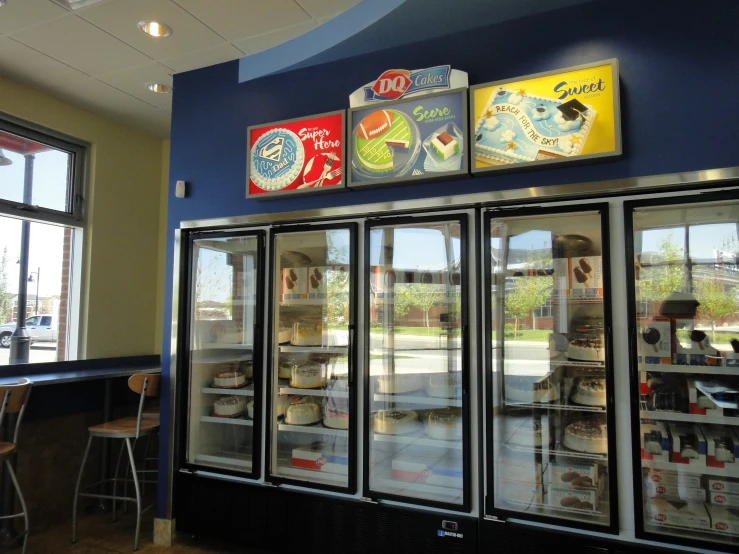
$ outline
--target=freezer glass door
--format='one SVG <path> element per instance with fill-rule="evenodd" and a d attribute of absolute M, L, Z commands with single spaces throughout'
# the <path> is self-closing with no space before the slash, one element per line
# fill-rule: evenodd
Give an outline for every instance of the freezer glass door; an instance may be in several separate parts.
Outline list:
<path fill-rule="evenodd" d="M 739 201 L 726 201 L 637 207 L 633 212 L 633 251 L 629 262 L 633 267 L 633 351 L 638 378 L 639 417 L 638 434 L 634 446 L 637 457 L 637 498 L 645 531 L 675 541 L 698 540 L 721 544 L 705 545 L 721 550 L 739 544 Z"/>
<path fill-rule="evenodd" d="M 466 458 L 469 447 L 465 399 L 467 380 L 463 308 L 466 295 L 465 232 L 462 219 L 440 220 L 370 226 L 366 274 L 368 356 L 366 437 L 367 495 L 428 505 L 440 504 L 458 509 L 466 505 L 467 483 Z"/>
<path fill-rule="evenodd" d="M 486 224 L 489 241 L 487 256 L 489 298 L 487 382 L 492 451 L 488 456 L 488 512 L 502 510 L 509 517 L 557 520 L 552 523 L 606 529 L 615 518 L 613 502 L 614 489 L 612 426 L 610 393 L 611 381 L 608 342 L 609 324 L 607 263 L 608 253 L 604 230 L 606 210 L 584 211 L 542 214 L 522 211 L 520 217 L 499 218 L 489 213 Z"/>
<path fill-rule="evenodd" d="M 351 350 L 353 327 L 354 264 L 356 235 L 354 227 L 344 227 L 279 233 L 274 236 L 274 250 L 271 387 L 271 424 L 270 471 L 272 476 L 315 486 L 349 489 L 353 482 L 352 415 L 353 368 Z"/>
<path fill-rule="evenodd" d="M 259 346 L 254 339 L 259 336 L 260 314 L 260 272 L 263 238 L 257 235 L 241 236 L 210 236 L 194 235 L 191 244 L 190 332 L 189 417 L 187 448 L 187 461 L 192 464 L 250 474 L 255 470 L 259 443 L 255 414 L 259 412 L 259 398 L 255 396 L 255 384 L 260 382 Z"/>

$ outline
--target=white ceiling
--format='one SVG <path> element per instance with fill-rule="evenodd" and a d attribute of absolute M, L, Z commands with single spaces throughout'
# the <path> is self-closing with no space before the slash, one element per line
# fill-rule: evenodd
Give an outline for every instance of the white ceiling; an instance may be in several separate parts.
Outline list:
<path fill-rule="evenodd" d="M 0 74 L 49 92 L 53 95 L 115 119 L 127 122 L 157 136 L 169 136 L 172 95 L 150 92 L 145 85 L 150 81 L 172 85 L 172 74 L 228 61 L 268 49 L 303 34 L 357 4 L 361 0 L 106 0 L 72 12 L 49 0 L 7 0 L 7 5 L 0 7 Z M 169 25 L 173 30 L 171 37 L 155 39 L 138 30 L 137 22 L 151 19 Z"/>

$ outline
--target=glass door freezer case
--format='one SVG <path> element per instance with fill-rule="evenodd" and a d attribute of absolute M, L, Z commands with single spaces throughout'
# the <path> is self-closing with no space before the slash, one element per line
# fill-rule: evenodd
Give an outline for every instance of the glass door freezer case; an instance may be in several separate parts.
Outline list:
<path fill-rule="evenodd" d="M 263 285 L 265 232 L 203 232 L 190 232 L 185 240 L 187 282 L 182 299 L 187 308 L 183 320 L 185 343 L 183 364 L 184 370 L 184 390 L 187 397 L 187 425 L 183 426 L 184 466 L 253 478 L 259 477 L 261 442 L 261 398 Z"/>
<path fill-rule="evenodd" d="M 575 206 L 486 211 L 483 221 L 486 365 L 485 370 L 487 421 L 487 484 L 485 514 L 501 519 L 517 518 L 613 533 L 618 533 L 615 463 L 616 459 L 611 339 L 608 213 L 607 204 L 591 204 Z"/>
<path fill-rule="evenodd" d="M 365 361 L 364 496 L 469 512 L 470 501 L 470 436 L 468 390 L 469 374 L 467 311 L 468 278 L 467 267 L 467 215 L 454 214 L 425 217 L 375 219 L 367 224 L 365 232 Z"/>
<path fill-rule="evenodd" d="M 701 194 L 699 199 L 688 202 L 684 196 L 625 203 L 632 387 L 634 483 L 637 536 L 652 540 L 719 550 L 735 550 L 739 545 L 739 201 L 735 192 Z"/>
<path fill-rule="evenodd" d="M 352 222 L 332 225 L 305 225 L 280 228 L 273 232 L 271 253 L 270 352 L 269 376 L 267 381 L 269 445 L 267 453 L 267 480 L 273 482 L 289 482 L 303 486 L 353 493 L 356 485 L 355 360 L 354 353 L 357 225 Z"/>

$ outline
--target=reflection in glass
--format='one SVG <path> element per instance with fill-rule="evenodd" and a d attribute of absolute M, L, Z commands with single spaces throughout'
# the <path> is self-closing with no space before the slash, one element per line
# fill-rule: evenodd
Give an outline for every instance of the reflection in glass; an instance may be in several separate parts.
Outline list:
<path fill-rule="evenodd" d="M 604 337 L 604 287 L 600 214 L 587 212 L 572 214 L 490 220 L 491 281 L 492 367 L 493 396 L 494 506 L 502 509 L 605 526 L 609 524 L 608 433 L 606 417 L 606 355 Z"/>
<path fill-rule="evenodd" d="M 375 227 L 370 230 L 370 263 L 368 268 L 370 337 L 369 437 L 370 489 L 384 494 L 457 504 L 463 503 L 463 431 L 462 398 L 463 382 L 461 310 L 462 281 L 460 225 L 457 221 Z"/>
<path fill-rule="evenodd" d="M 737 233 L 739 203 L 727 202 L 636 209 L 634 213 L 634 253 L 637 359 L 640 388 L 641 453 L 644 526 L 648 532 L 735 545 L 739 544 L 739 355 L 739 238 Z"/>
<path fill-rule="evenodd" d="M 278 234 L 275 239 L 274 309 L 273 373 L 271 381 L 273 431 L 271 473 L 276 476 L 331 486 L 347 487 L 349 471 L 350 387 L 349 343 L 351 282 L 350 277 L 350 229 L 334 229 L 323 231 Z"/>
<path fill-rule="evenodd" d="M 253 364 L 254 334 L 257 312 L 257 256 L 258 240 L 254 237 L 194 239 L 192 248 L 193 272 L 191 328 L 190 387 L 188 461 L 195 464 L 251 473 L 254 453 L 253 434 L 255 413 L 255 372 L 261 369 Z"/>

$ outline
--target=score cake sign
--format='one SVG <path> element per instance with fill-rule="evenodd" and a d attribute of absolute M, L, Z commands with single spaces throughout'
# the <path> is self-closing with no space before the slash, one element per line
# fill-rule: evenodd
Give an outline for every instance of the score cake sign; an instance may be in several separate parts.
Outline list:
<path fill-rule="evenodd" d="M 616 59 L 557 71 L 475 86 L 471 90 L 472 107 L 470 116 L 474 142 L 472 173 L 524 165 L 537 165 L 621 155 L 618 65 Z"/>
<path fill-rule="evenodd" d="M 247 167 L 247 197 L 254 199 L 269 198 L 282 195 L 335 190 L 345 186 L 344 173 L 344 110 L 335 112 L 258 126 L 249 127 L 247 131 L 248 162 Z"/>

